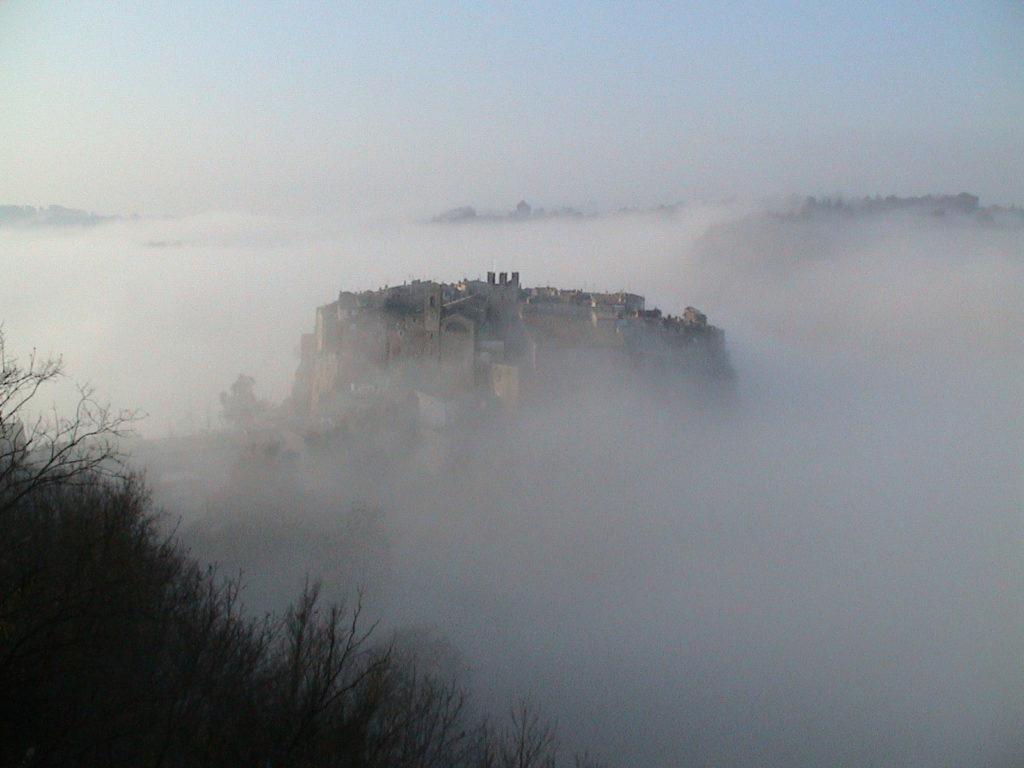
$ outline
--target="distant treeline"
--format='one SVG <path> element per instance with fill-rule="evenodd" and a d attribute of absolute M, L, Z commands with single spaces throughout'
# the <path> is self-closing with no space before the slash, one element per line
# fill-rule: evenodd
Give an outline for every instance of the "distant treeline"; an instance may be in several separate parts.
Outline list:
<path fill-rule="evenodd" d="M 113 216 L 105 216 L 78 209 L 70 208 L 58 205 L 51 205 L 47 207 L 22 206 L 17 205 L 0 205 L 0 226 L 44 227 L 79 226 L 90 226 L 117 218 Z"/>
<path fill-rule="evenodd" d="M 955 195 L 933 195 L 902 197 L 891 195 L 884 197 L 879 195 L 845 199 L 840 196 L 817 198 L 812 196 L 806 197 L 798 210 L 798 215 L 807 216 L 832 213 L 849 214 L 870 214 L 900 211 L 916 211 L 938 216 L 953 214 L 978 217 L 984 220 L 993 220 L 995 216 L 1008 215 L 1024 219 L 1024 210 L 1017 206 L 997 206 L 981 207 L 979 197 L 969 193 L 963 192 Z"/>
<path fill-rule="evenodd" d="M 523 199 L 512 209 L 506 212 L 494 212 L 480 211 L 470 205 L 450 209 L 433 217 L 431 222 L 442 224 L 455 224 L 469 222 L 518 222 L 554 219 L 590 219 L 610 215 L 642 214 L 646 213 L 668 215 L 676 214 L 683 207 L 683 203 L 665 204 L 647 208 L 633 207 L 625 207 L 602 213 L 586 213 L 578 209 L 566 206 L 553 208 L 533 207 Z"/>
<path fill-rule="evenodd" d="M 488 212 L 482 212 L 471 206 L 466 206 L 454 208 L 437 215 L 431 220 L 435 223 L 457 223 L 469 221 L 519 221 L 558 218 L 581 218 L 585 215 L 579 210 L 568 207 L 563 207 L 551 209 L 534 208 L 525 201 L 520 201 L 512 210 L 504 213 Z"/>

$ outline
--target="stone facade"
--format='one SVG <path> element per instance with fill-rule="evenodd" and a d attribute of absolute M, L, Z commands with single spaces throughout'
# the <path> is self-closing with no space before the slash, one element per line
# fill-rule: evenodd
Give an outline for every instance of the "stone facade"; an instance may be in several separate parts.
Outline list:
<path fill-rule="evenodd" d="M 301 338 L 301 359 L 292 396 L 299 415 L 322 418 L 391 400 L 418 401 L 431 422 L 442 421 L 462 403 L 513 407 L 548 388 L 571 387 L 575 378 L 611 370 L 652 370 L 669 376 L 692 375 L 719 380 L 731 377 L 722 331 L 709 324 L 704 314 L 689 306 L 677 318 L 646 307 L 644 297 L 626 292 L 598 293 L 549 287 L 523 288 L 518 273 L 488 273 L 486 281 L 468 279 L 455 283 L 420 281 L 358 293 L 342 291 L 335 302 L 317 308 L 314 332 Z"/>

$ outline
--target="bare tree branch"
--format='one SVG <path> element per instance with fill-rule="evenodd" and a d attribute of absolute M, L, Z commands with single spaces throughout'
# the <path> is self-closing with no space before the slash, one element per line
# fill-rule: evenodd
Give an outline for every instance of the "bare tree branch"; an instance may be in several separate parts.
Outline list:
<path fill-rule="evenodd" d="M 76 384 L 77 400 L 70 416 L 62 416 L 55 407 L 48 413 L 35 405 L 43 389 L 66 379 L 62 359 L 50 357 L 40 359 L 34 349 L 24 364 L 7 355 L 2 328 L 0 328 L 0 516 L 6 513 L 28 496 L 47 487 L 59 484 L 73 484 L 88 477 L 121 475 L 124 471 L 123 457 L 117 447 L 117 440 L 129 433 L 139 414 L 128 410 L 115 411 L 107 404 L 100 402 L 92 386 Z"/>

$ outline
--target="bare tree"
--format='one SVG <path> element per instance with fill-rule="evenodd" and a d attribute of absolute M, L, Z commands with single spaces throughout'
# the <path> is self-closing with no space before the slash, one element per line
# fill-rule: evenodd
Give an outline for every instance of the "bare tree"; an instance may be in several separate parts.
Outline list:
<path fill-rule="evenodd" d="M 511 707 L 509 723 L 499 742 L 497 754 L 499 768 L 552 768 L 556 765 L 558 748 L 556 732 L 554 725 L 542 719 L 535 706 L 525 699 L 521 699 Z"/>
<path fill-rule="evenodd" d="M 389 650 L 374 648 L 367 643 L 377 624 L 361 628 L 362 598 L 360 594 L 353 609 L 348 611 L 343 605 L 320 606 L 320 584 L 307 584 L 297 603 L 288 610 L 284 618 L 281 638 L 278 644 L 278 723 L 283 730 L 278 742 L 278 761 L 291 764 L 331 764 L 331 753 L 340 756 L 363 751 L 369 724 L 377 711 L 380 699 L 376 681 L 385 674 L 389 659 Z"/>
<path fill-rule="evenodd" d="M 67 380 L 61 357 L 39 358 L 34 350 L 24 364 L 6 354 L 3 331 L 0 327 L 0 515 L 4 514 L 26 496 L 47 486 L 72 484 L 82 478 L 118 474 L 123 470 L 122 458 L 116 446 L 117 439 L 125 435 L 138 416 L 137 412 L 112 410 L 109 405 L 99 402 L 92 386 L 76 384 L 77 403 L 68 416 L 61 415 L 56 409 L 39 408 L 39 395 L 46 386 Z"/>
<path fill-rule="evenodd" d="M 463 764 L 472 746 L 464 711 L 467 695 L 454 678 L 446 678 L 428 671 L 423 671 L 417 658 L 413 657 L 395 658 L 378 682 L 378 690 L 384 694 L 373 723 L 372 735 L 368 742 L 368 765 L 389 768 L 449 768 Z"/>

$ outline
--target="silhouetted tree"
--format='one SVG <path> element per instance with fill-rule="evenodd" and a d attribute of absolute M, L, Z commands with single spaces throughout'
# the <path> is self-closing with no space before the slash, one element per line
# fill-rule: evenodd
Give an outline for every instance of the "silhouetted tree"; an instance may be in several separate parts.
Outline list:
<path fill-rule="evenodd" d="M 258 400 L 255 394 L 255 378 L 240 373 L 228 392 L 222 392 L 219 397 L 222 408 L 221 415 L 224 421 L 235 428 L 246 430 L 251 429 L 258 414 L 265 409 L 265 405 Z"/>
<path fill-rule="evenodd" d="M 61 358 L 38 358 L 34 350 L 24 364 L 6 354 L 4 334 L 0 327 L 0 516 L 21 499 L 47 485 L 72 483 L 99 473 L 117 473 L 121 466 L 115 440 L 124 434 L 136 417 L 134 412 L 116 411 L 98 401 L 91 386 L 76 384 L 77 402 L 70 415 L 62 415 L 55 410 L 45 410 L 38 407 L 38 396 L 46 386 L 67 380 Z"/>

